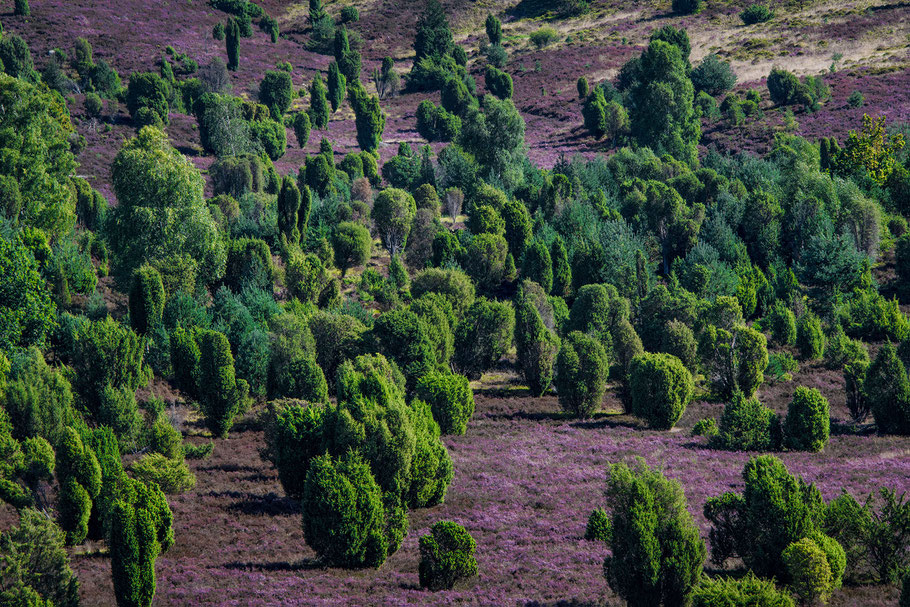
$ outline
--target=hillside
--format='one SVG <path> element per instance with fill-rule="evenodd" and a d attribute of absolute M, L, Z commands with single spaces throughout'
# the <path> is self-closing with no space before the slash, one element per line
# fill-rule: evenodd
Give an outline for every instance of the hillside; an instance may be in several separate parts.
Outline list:
<path fill-rule="evenodd" d="M 910 605 L 910 143 L 910 3 L 898 0 L 371 0 L 11 0 L 0 16 L 0 607 L 495 605 L 522 607 L 838 607 Z"/>
<path fill-rule="evenodd" d="M 834 63 L 837 71 L 828 77 L 832 97 L 818 112 L 797 114 L 797 133 L 811 139 L 827 135 L 843 139 L 850 129 L 860 128 L 863 113 L 887 116 L 890 123 L 910 121 L 910 101 L 906 94 L 906 69 L 910 62 L 910 20 L 905 2 L 873 1 L 769 2 L 780 16 L 768 23 L 744 26 L 737 15 L 748 2 L 714 2 L 696 16 L 675 17 L 666 3 L 594 1 L 591 13 L 580 18 L 549 20 L 532 1 L 517 2 L 444 2 L 459 42 L 469 52 L 471 72 L 482 88 L 484 66 L 477 49 L 483 38 L 483 20 L 490 11 L 504 18 L 504 48 L 510 53 L 506 70 L 514 77 L 514 101 L 526 122 L 529 158 L 547 168 L 561 155 L 609 153 L 609 147 L 592 139 L 582 125 L 581 108 L 573 83 L 583 75 L 593 84 L 614 78 L 624 62 L 642 51 L 652 30 L 668 24 L 686 28 L 692 42 L 692 65 L 711 52 L 731 62 L 740 89 L 757 88 L 763 94 L 765 115 L 732 128 L 725 124 L 706 125 L 701 145 L 706 149 L 766 151 L 783 120 L 783 111 L 772 108 L 763 80 L 775 65 L 802 75 L 827 74 Z M 54 48 L 69 49 L 78 36 L 92 43 L 96 59 L 105 59 L 125 78 L 130 72 L 151 70 L 169 44 L 202 64 L 224 54 L 224 44 L 212 39 L 212 27 L 225 16 L 201 0 L 159 2 L 150 10 L 147 3 L 95 1 L 86 5 L 49 0 L 34 3 L 29 19 L 4 14 L 4 27 L 23 36 L 39 59 Z M 324 74 L 332 57 L 309 51 L 305 4 L 265 1 L 262 6 L 277 19 L 282 34 L 275 45 L 260 31 L 242 42 L 240 70 L 231 74 L 234 94 L 255 100 L 256 85 L 279 60 L 292 63 L 294 87 L 305 87 L 317 72 Z M 332 15 L 349 3 L 358 7 L 362 18 L 351 27 L 364 38 L 363 71 L 365 79 L 386 55 L 396 59 L 396 70 L 405 75 L 413 58 L 413 36 L 421 1 L 325 3 Z M 109 194 L 109 167 L 121 141 L 131 133 L 128 115 L 123 107 L 108 132 L 99 132 L 85 120 L 78 127 L 89 143 L 79 158 L 82 174 L 105 194 Z M 422 143 L 415 127 L 415 109 L 427 94 L 402 94 L 382 102 L 388 119 L 380 152 L 385 159 L 394 154 L 399 142 Z M 292 144 L 277 165 L 282 173 L 297 169 L 306 155 L 317 150 L 320 136 L 326 136 L 342 154 L 356 148 L 350 109 L 337 112 L 324 132 L 316 132 L 302 151 Z M 176 114 L 168 131 L 175 146 L 190 154 L 199 168 L 208 167 L 190 119 Z M 560 39 L 539 50 L 527 39 L 531 31 L 554 24 Z M 847 96 L 859 89 L 866 101 L 859 109 L 846 105 Z M 69 105 L 74 117 L 84 116 L 80 95 L 76 94 Z M 294 102 L 305 108 L 305 98 Z M 428 96 L 438 102 L 438 93 Z"/>

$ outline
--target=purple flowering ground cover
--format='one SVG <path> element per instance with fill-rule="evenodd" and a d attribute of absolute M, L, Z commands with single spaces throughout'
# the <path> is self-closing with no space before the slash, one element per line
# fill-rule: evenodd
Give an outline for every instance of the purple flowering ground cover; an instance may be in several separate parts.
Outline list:
<path fill-rule="evenodd" d="M 275 473 L 257 455 L 264 438 L 253 422 L 245 422 L 225 440 L 217 442 L 211 459 L 192 463 L 198 480 L 193 492 L 171 497 L 177 544 L 158 559 L 156 605 L 549 605 L 619 605 L 601 574 L 606 547 L 582 540 L 587 515 L 601 503 L 606 464 L 640 455 L 682 483 L 692 512 L 706 537 L 708 532 L 700 510 L 707 498 L 727 490 L 741 490 L 740 473 L 750 454 L 707 450 L 703 439 L 690 437 L 689 430 L 701 417 L 720 415 L 721 404 L 697 402 L 690 406 L 676 431 L 652 432 L 630 417 L 606 413 L 585 422 L 562 417 L 555 397 L 530 398 L 511 373 L 488 374 L 477 388 L 477 410 L 466 435 L 444 438 L 455 465 L 455 476 L 443 505 L 411 513 L 410 531 L 401 549 L 378 570 L 321 569 L 304 541 L 298 504 L 284 497 Z M 837 496 L 842 487 L 860 497 L 884 485 L 902 492 L 910 490 L 910 442 L 907 438 L 835 434 L 822 454 L 781 453 L 790 470 L 817 484 L 827 500 Z M 428 593 L 417 587 L 418 537 L 443 518 L 463 524 L 476 539 L 480 576 L 447 592 Z M 834 420 L 846 419 L 840 374 L 809 365 L 791 383 L 765 383 L 759 394 L 764 403 L 782 412 L 798 384 L 819 388 L 831 401 Z M 85 605 L 114 605 L 108 559 L 83 555 L 73 559 Z M 896 590 L 884 587 L 842 588 L 831 605 L 894 605 Z M 606 408 L 618 405 L 610 396 Z"/>

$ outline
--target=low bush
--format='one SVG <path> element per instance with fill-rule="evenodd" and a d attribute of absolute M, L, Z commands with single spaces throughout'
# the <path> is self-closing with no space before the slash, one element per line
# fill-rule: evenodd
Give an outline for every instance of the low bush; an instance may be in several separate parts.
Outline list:
<path fill-rule="evenodd" d="M 646 420 L 653 429 L 668 430 L 679 420 L 691 398 L 694 386 L 692 376 L 677 357 L 667 354 L 655 354 L 645 353 L 633 358 L 630 369 L 630 388 L 632 413 Z"/>
<path fill-rule="evenodd" d="M 599 409 L 605 393 L 607 380 L 609 373 L 609 359 L 601 343 L 596 339 L 578 331 L 573 331 L 562 340 L 562 345 L 556 360 L 556 384 L 560 404 L 564 411 L 582 418 L 588 417 Z"/>
<path fill-rule="evenodd" d="M 450 373 L 430 373 L 418 379 L 415 392 L 417 398 L 429 404 L 434 418 L 439 425 L 442 434 L 464 434 L 475 407 L 473 393 L 466 377 Z"/>
<path fill-rule="evenodd" d="M 478 568 L 474 554 L 476 545 L 474 540 L 462 526 L 450 521 L 439 521 L 432 526 L 429 534 L 421 537 L 419 541 L 420 562 L 418 571 L 421 586 L 430 590 L 450 590 L 459 581 L 476 575 Z"/>
<path fill-rule="evenodd" d="M 775 450 L 780 447 L 780 421 L 773 411 L 762 405 L 756 397 L 746 398 L 742 393 L 737 391 L 725 406 L 719 422 L 717 435 L 711 438 L 711 445 L 716 448 L 735 451 L 766 451 Z"/>
<path fill-rule="evenodd" d="M 758 4 L 752 4 L 739 14 L 740 18 L 744 24 L 749 25 L 766 22 L 774 18 L 775 16 L 775 11 L 764 5 Z"/>
<path fill-rule="evenodd" d="M 797 387 L 793 399 L 789 405 L 786 419 L 784 423 L 784 433 L 786 443 L 789 449 L 816 452 L 821 451 L 827 443 L 830 433 L 829 403 L 817 389 L 811 389 L 804 387 Z"/>

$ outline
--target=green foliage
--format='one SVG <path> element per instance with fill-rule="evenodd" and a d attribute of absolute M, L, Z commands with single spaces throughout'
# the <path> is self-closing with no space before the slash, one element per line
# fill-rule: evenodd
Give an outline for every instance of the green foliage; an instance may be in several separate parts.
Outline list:
<path fill-rule="evenodd" d="M 358 9 L 354 6 L 345 6 L 341 8 L 340 16 L 340 20 L 342 24 L 351 23 L 359 21 L 359 16 Z"/>
<path fill-rule="evenodd" d="M 796 345 L 800 352 L 800 355 L 803 360 L 817 360 L 822 358 L 824 354 L 825 342 L 825 338 L 821 328 L 821 324 L 818 318 L 810 312 L 806 312 L 797 320 L 796 335 Z"/>
<path fill-rule="evenodd" d="M 513 91 L 513 84 L 511 76 L 507 73 L 491 65 L 487 65 L 485 72 L 485 81 L 487 89 L 494 95 L 500 99 L 508 99 L 512 97 Z"/>
<path fill-rule="evenodd" d="M 666 430 L 672 428 L 682 415 L 692 395 L 693 387 L 692 375 L 675 356 L 667 354 L 654 354 L 644 353 L 633 358 L 629 372 L 632 412 L 648 421 L 652 428 Z"/>
<path fill-rule="evenodd" d="M 165 300 L 165 293 L 160 273 L 153 267 L 146 265 L 136 269 L 133 274 L 133 283 L 129 296 L 130 319 L 135 330 L 140 334 L 147 334 L 161 323 Z"/>
<path fill-rule="evenodd" d="M 195 274 L 204 283 L 214 282 L 223 274 L 226 260 L 224 245 L 203 197 L 204 181 L 196 168 L 176 150 L 170 146 L 166 134 L 148 126 L 122 147 L 112 163 L 112 182 L 119 204 L 110 211 L 107 229 L 108 243 L 117 262 L 118 273 L 128 277 L 135 268 L 147 262 L 162 271 L 162 266 L 179 260 L 190 274 Z"/>
<path fill-rule="evenodd" d="M 462 271 L 455 269 L 428 268 L 418 273 L 413 279 L 411 285 L 411 293 L 414 300 L 418 299 L 426 293 L 436 293 L 442 296 L 451 306 L 456 318 L 460 319 L 475 301 L 475 287 L 468 275 Z"/>
<path fill-rule="evenodd" d="M 304 535 L 308 545 L 329 564 L 345 567 L 379 567 L 389 554 L 388 540 L 384 531 L 385 512 L 379 487 L 371 475 L 369 466 L 359 456 L 350 455 L 340 460 L 335 460 L 326 454 L 313 458 L 306 475 L 303 493 L 303 523 Z"/>
<path fill-rule="evenodd" d="M 199 365 L 199 380 L 198 387 L 200 404 L 207 426 L 215 436 L 225 437 L 233 424 L 235 416 L 244 408 L 248 397 L 249 387 L 246 381 L 235 379 L 234 358 L 228 341 L 224 334 L 214 331 L 201 331 L 197 339 L 200 354 Z"/>
<path fill-rule="evenodd" d="M 762 324 L 770 331 L 773 341 L 778 345 L 795 345 L 797 338 L 797 329 L 795 316 L 782 300 L 777 300 L 771 309 Z"/>
<path fill-rule="evenodd" d="M 747 398 L 737 390 L 725 407 L 720 419 L 718 434 L 711 439 L 711 447 L 736 451 L 770 451 L 780 448 L 780 421 L 772 411 L 761 404 L 756 397 Z"/>
<path fill-rule="evenodd" d="M 502 40 L 502 31 L 501 22 L 494 14 L 488 14 L 485 21 L 485 30 L 490 44 L 493 45 L 501 44 Z"/>
<path fill-rule="evenodd" d="M 791 579 L 791 586 L 794 592 L 802 601 L 813 604 L 818 603 L 827 603 L 833 588 L 832 573 L 824 552 L 810 538 L 804 538 L 791 544 L 783 551 L 782 558 L 788 574 Z"/>
<path fill-rule="evenodd" d="M 708 54 L 698 66 L 692 70 L 691 79 L 696 91 L 702 91 L 712 96 L 720 95 L 730 90 L 736 84 L 736 76 L 733 72 L 728 62 L 722 60 L 715 54 Z"/>
<path fill-rule="evenodd" d="M 613 554 L 604 561 L 604 572 L 611 589 L 631 605 L 686 605 L 701 575 L 706 553 L 705 545 L 686 507 L 686 500 L 679 482 L 666 479 L 660 471 L 649 469 L 641 459 L 633 469 L 624 464 L 614 464 L 609 467 L 606 493 L 608 506 L 612 512 L 612 537 L 609 543 Z"/>
<path fill-rule="evenodd" d="M 23 16 L 30 16 L 30 11 L 29 4 L 28 0 L 15 0 L 14 7 L 14 15 Z"/>
<path fill-rule="evenodd" d="M 4 602 L 13 605 L 45 605 L 59 607 L 76 607 L 80 604 L 78 592 L 79 582 L 69 566 L 69 558 L 64 546 L 64 535 L 49 517 L 34 509 L 24 509 L 19 512 L 19 524 L 0 535 L 0 569 L 3 573 L 3 583 L 0 595 Z M 28 600 L 29 595 L 37 599 L 34 604 Z"/>
<path fill-rule="evenodd" d="M 611 333 L 622 319 L 628 319 L 630 311 L 628 300 L 620 296 L 616 288 L 611 285 L 593 284 L 587 284 L 578 289 L 575 300 L 571 308 L 567 331 L 579 331 L 593 336 L 600 340 L 605 346 L 609 346 Z"/>
<path fill-rule="evenodd" d="M 375 152 L 381 142 L 386 120 L 385 115 L 380 106 L 378 97 L 374 95 L 369 95 L 358 81 L 350 83 L 348 90 L 349 100 L 355 115 L 355 124 L 358 144 L 363 151 L 371 153 Z"/>
<path fill-rule="evenodd" d="M 729 398 L 737 388 L 748 398 L 752 396 L 764 380 L 764 372 L 768 364 L 768 356 L 765 336 L 754 329 L 741 325 L 733 327 L 731 332 L 709 325 L 702 334 L 699 351 L 714 388 L 721 397 Z"/>
<path fill-rule="evenodd" d="M 556 361 L 556 385 L 561 407 L 567 412 L 583 418 L 588 417 L 599 409 L 605 392 L 610 362 L 608 354 L 598 340 L 578 331 L 573 331 L 563 339 Z"/>
<path fill-rule="evenodd" d="M 458 140 L 459 145 L 467 152 L 473 155 L 475 159 L 489 175 L 498 174 L 505 184 L 519 181 L 517 173 L 525 147 L 524 137 L 525 131 L 524 121 L 510 99 L 501 100 L 489 95 L 483 98 L 480 108 L 472 108 L 465 116 Z"/>
<path fill-rule="evenodd" d="M 111 567 L 115 593 L 119 607 L 150 607 L 155 591 L 155 561 L 163 548 L 156 535 L 156 522 L 153 515 L 143 506 L 136 507 L 127 501 L 117 501 L 113 509 L 111 531 Z"/>
<path fill-rule="evenodd" d="M 295 112 L 291 120 L 291 124 L 298 143 L 298 147 L 303 148 L 308 143 L 311 128 L 310 117 L 308 113 L 300 111 L 302 112 Z"/>
<path fill-rule="evenodd" d="M 775 11 L 764 5 L 756 4 L 752 4 L 739 14 L 740 18 L 745 25 L 750 25 L 758 23 L 763 23 L 769 21 L 775 17 Z"/>
<path fill-rule="evenodd" d="M 230 71 L 237 71 L 239 67 L 239 40 L 241 36 L 240 26 L 238 22 L 234 17 L 228 18 L 225 34 L 226 48 L 228 60 L 227 63 L 227 69 Z"/>
<path fill-rule="evenodd" d="M 134 438 L 139 420 L 134 396 L 135 390 L 148 381 L 148 371 L 143 362 L 145 343 L 142 337 L 108 317 L 101 321 L 93 321 L 82 325 L 76 333 L 71 355 L 74 372 L 73 387 L 82 399 L 83 405 L 97 423 L 111 426 L 118 435 L 118 439 L 129 442 Z"/>
<path fill-rule="evenodd" d="M 711 578 L 704 575 L 692 595 L 692 607 L 795 607 L 795 603 L 787 593 L 776 588 L 773 581 L 760 579 L 750 572 L 744 578 Z"/>
<path fill-rule="evenodd" d="M 327 90 L 321 76 L 318 73 L 314 78 L 310 87 L 310 97 L 309 118 L 313 128 L 320 129 L 325 129 L 328 123 L 330 114 L 329 109 L 329 103 L 327 97 Z"/>
<path fill-rule="evenodd" d="M 688 58 L 681 53 L 680 47 L 660 39 L 654 39 L 638 61 L 635 80 L 629 91 L 631 103 L 631 132 L 641 145 L 649 146 L 658 153 L 665 152 L 684 162 L 693 162 L 695 158 L 695 147 L 700 137 L 700 125 L 693 108 L 694 88 L 687 74 Z"/>
<path fill-rule="evenodd" d="M 521 275 L 524 279 L 535 282 L 541 286 L 547 295 L 552 291 L 553 279 L 553 264 L 548 248 L 542 241 L 536 240 L 529 245 L 525 251 L 524 257 L 522 263 Z"/>
<path fill-rule="evenodd" d="M 334 383 L 337 369 L 342 362 L 359 354 L 361 350 L 363 336 L 367 329 L 360 321 L 353 317 L 345 314 L 335 314 L 320 310 L 310 318 L 309 327 L 313 335 L 316 351 L 316 360 L 330 384 Z"/>
<path fill-rule="evenodd" d="M 168 123 L 168 110 L 169 84 L 158 74 L 151 72 L 135 73 L 131 75 L 126 95 L 126 101 L 127 107 L 137 127 L 149 126 L 162 127 Z"/>
<path fill-rule="evenodd" d="M 890 342 L 882 346 L 865 376 L 862 391 L 869 404 L 879 432 L 886 434 L 910 434 L 910 383 L 904 365 L 898 357 L 896 350 Z"/>
<path fill-rule="evenodd" d="M 542 319 L 545 314 L 550 326 L 555 326 L 553 310 L 542 288 L 535 284 L 524 281 L 521 286 L 516 304 L 515 341 L 518 365 L 532 395 L 540 396 L 548 390 L 553 379 L 556 359 L 560 348 L 560 341 L 555 331 Z"/>
<path fill-rule="evenodd" d="M 693 427 L 691 433 L 692 436 L 704 436 L 710 439 L 712 439 L 718 435 L 719 431 L 717 425 L 717 423 L 714 418 L 705 418 L 698 421 Z"/>
<path fill-rule="evenodd" d="M 9 416 L 13 436 L 21 440 L 33 436 L 45 438 L 53 444 L 57 444 L 65 426 L 73 419 L 75 413 L 72 408 L 73 396 L 69 382 L 59 370 L 48 365 L 38 348 L 30 348 L 15 358 L 5 382 L 5 391 L 3 376 L 4 359 L 0 356 L 0 401 Z"/>
<path fill-rule="evenodd" d="M 442 434 L 455 434 L 460 435 L 466 432 L 468 422 L 473 414 L 474 408 L 474 397 L 467 378 L 458 374 L 433 372 L 420 377 L 417 382 L 415 392 L 416 397 L 430 405 L 434 418 L 439 425 Z"/>
<path fill-rule="evenodd" d="M 287 496 L 297 500 L 302 499 L 304 483 L 310 463 L 314 457 L 322 453 L 322 433 L 325 410 L 323 406 L 292 400 L 276 401 L 271 405 L 265 428 L 265 446 L 262 452 L 262 457 L 273 464 L 278 471 L 279 479 Z"/>
<path fill-rule="evenodd" d="M 425 58 L 442 58 L 451 53 L 454 47 L 453 37 L 441 5 L 437 0 L 428 0 L 425 9 L 418 19 L 416 35 L 414 45 L 415 55 L 412 77 L 419 62 Z"/>
<path fill-rule="evenodd" d="M 510 304 L 478 297 L 469 307 L 455 329 L 453 366 L 469 378 L 478 378 L 486 371 L 493 367 L 508 351 L 512 344 L 515 321 L 515 312 Z"/>
<path fill-rule="evenodd" d="M 529 34 L 529 39 L 539 50 L 547 46 L 553 42 L 558 38 L 558 34 L 554 28 L 544 26 Z"/>
<path fill-rule="evenodd" d="M 281 189 L 278 195 L 277 205 L 278 211 L 278 227 L 279 233 L 286 243 L 293 244 L 298 244 L 300 240 L 300 232 L 298 226 L 298 213 L 301 201 L 301 196 L 295 180 L 290 176 L 285 176 L 282 181 Z"/>
<path fill-rule="evenodd" d="M 474 554 L 476 545 L 474 540 L 462 525 L 449 521 L 439 521 L 432 526 L 429 534 L 421 537 L 419 541 L 420 562 L 418 570 L 421 587 L 434 591 L 451 589 L 459 581 L 476 575 L 478 568 Z"/>
<path fill-rule="evenodd" d="M 176 458 L 170 458 L 158 453 L 148 453 L 133 463 L 130 467 L 134 477 L 144 483 L 154 483 L 159 486 L 164 493 L 169 494 L 183 493 L 192 489 L 195 485 L 195 475 L 188 469 L 181 450 L 180 456 Z"/>
<path fill-rule="evenodd" d="M 416 203 L 412 195 L 403 190 L 395 188 L 386 188 L 375 199 L 372 212 L 372 217 L 383 244 L 391 255 L 396 255 L 405 248 L 416 214 Z"/>
<path fill-rule="evenodd" d="M 333 111 L 337 111 L 343 101 L 346 90 L 346 80 L 344 75 L 340 72 L 337 61 L 333 61 L 329 66 L 327 81 L 328 81 L 328 97 Z"/>
<path fill-rule="evenodd" d="M 660 351 L 671 355 L 679 359 L 688 370 L 692 373 L 696 373 L 698 361 L 697 352 L 697 342 L 691 329 L 684 323 L 678 320 L 674 320 L 667 323 L 665 329 L 662 340 Z"/>
<path fill-rule="evenodd" d="M 430 141 L 452 141 L 456 138 L 461 127 L 461 119 L 444 108 L 438 107 L 430 100 L 424 100 L 419 104 L 416 115 L 417 121 L 417 129 L 421 136 Z"/>
<path fill-rule="evenodd" d="M 699 13 L 702 8 L 702 0 L 673 0 L 672 7 L 674 12 L 682 15 Z"/>
<path fill-rule="evenodd" d="M 27 249 L 20 236 L 10 238 L 0 235 L 0 272 L 3 276 L 4 287 L 0 292 L 0 352 L 10 352 L 16 348 L 32 346 L 43 346 L 46 334 L 54 327 L 55 308 L 45 287 L 34 258 Z"/>
<path fill-rule="evenodd" d="M 342 272 L 342 276 L 346 275 L 347 270 L 353 267 L 364 265 L 369 258 L 372 246 L 372 239 L 368 231 L 363 225 L 353 222 L 341 222 L 335 229 L 332 240 L 335 262 Z"/>
<path fill-rule="evenodd" d="M 746 489 L 741 496 L 729 493 L 708 500 L 703 513 L 713 526 L 710 532 L 713 561 L 720 564 L 732 556 L 741 556 L 747 567 L 761 577 L 784 576 L 786 570 L 781 554 L 788 545 L 814 533 L 823 513 L 823 506 L 818 489 L 791 475 L 780 460 L 772 456 L 764 455 L 751 458 L 742 471 Z"/>
<path fill-rule="evenodd" d="M 269 108 L 273 119 L 280 119 L 289 109 L 294 96 L 293 85 L 290 73 L 282 70 L 268 70 L 265 74 L 259 88 L 259 101 Z"/>
<path fill-rule="evenodd" d="M 815 452 L 821 451 L 827 443 L 830 432 L 829 407 L 828 402 L 817 389 L 798 387 L 788 408 L 787 416 L 784 425 L 784 432 L 787 445 L 790 449 Z"/>
<path fill-rule="evenodd" d="M 590 541 L 601 541 L 610 543 L 612 536 L 611 520 L 609 514 L 602 508 L 595 508 L 590 515 L 587 522 L 584 539 Z"/>

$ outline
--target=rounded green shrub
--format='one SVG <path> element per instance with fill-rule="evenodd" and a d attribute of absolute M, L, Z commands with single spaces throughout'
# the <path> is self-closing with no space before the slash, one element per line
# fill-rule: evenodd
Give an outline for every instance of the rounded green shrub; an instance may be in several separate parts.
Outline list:
<path fill-rule="evenodd" d="M 556 385 L 560 404 L 564 411 L 583 418 L 588 417 L 600 408 L 605 392 L 610 363 L 607 353 L 597 339 L 578 331 L 573 331 L 563 339 L 556 363 Z"/>
<path fill-rule="evenodd" d="M 233 424 L 234 418 L 245 405 L 248 397 L 249 385 L 243 380 L 237 380 L 235 376 L 234 360 L 229 343 L 224 334 L 216 331 L 202 331 L 197 339 L 200 355 L 198 388 L 201 408 L 204 415 L 206 424 L 214 436 L 225 437 Z"/>
<path fill-rule="evenodd" d="M 816 389 L 811 389 L 804 387 L 798 387 L 789 406 L 784 426 L 786 444 L 790 449 L 815 452 L 821 451 L 828 442 L 830 431 L 829 405 L 827 399 Z"/>
<path fill-rule="evenodd" d="M 429 534 L 421 537 L 419 541 L 420 562 L 418 571 L 421 586 L 433 591 L 451 589 L 458 581 L 476 575 L 478 568 L 474 554 L 476 547 L 474 539 L 462 526 L 450 521 L 439 521 L 432 526 Z"/>
<path fill-rule="evenodd" d="M 910 435 L 910 385 L 904 365 L 898 357 L 897 351 L 890 342 L 882 346 L 866 374 L 863 384 L 863 395 L 868 401 L 879 432 L 887 434 Z"/>
<path fill-rule="evenodd" d="M 612 535 L 611 521 L 608 513 L 602 508 L 596 508 L 590 513 L 586 526 L 584 539 L 590 541 L 603 541 L 609 543 L 611 539 Z"/>
<path fill-rule="evenodd" d="M 343 277 L 350 268 L 364 265 L 369 258 L 372 246 L 372 239 L 367 228 L 357 222 L 341 222 L 334 231 L 332 242 L 333 246 L 335 263 L 342 272 Z"/>
<path fill-rule="evenodd" d="M 468 422 L 473 414 L 475 406 L 473 394 L 467 378 L 459 374 L 433 372 L 423 376 L 418 379 L 415 392 L 417 398 L 428 403 L 432 411 L 433 417 L 439 425 L 442 433 L 460 435 L 466 432 Z"/>
<path fill-rule="evenodd" d="M 477 379 L 486 371 L 494 366 L 508 351 L 512 345 L 515 323 L 515 313 L 510 303 L 478 298 L 467 310 L 464 317 L 458 324 L 455 331 L 453 365 L 457 370 L 472 379 Z"/>
<path fill-rule="evenodd" d="M 695 373 L 698 365 L 697 342 L 691 329 L 684 323 L 678 320 L 674 320 L 667 323 L 662 337 L 661 352 L 669 354 L 679 359 L 690 372 Z"/>
<path fill-rule="evenodd" d="M 777 300 L 771 309 L 763 322 L 765 327 L 769 330 L 773 341 L 778 345 L 793 345 L 796 343 L 797 335 L 796 319 L 793 313 L 781 300 Z"/>
<path fill-rule="evenodd" d="M 793 591 L 802 601 L 812 604 L 820 602 L 826 604 L 833 588 L 833 576 L 825 554 L 810 538 L 804 538 L 789 545 L 782 553 L 782 559 L 791 580 L 791 587 Z"/>
<path fill-rule="evenodd" d="M 746 398 L 741 391 L 736 391 L 725 407 L 720 419 L 717 435 L 711 439 L 711 445 L 716 448 L 737 451 L 767 451 L 779 448 L 780 438 L 780 422 L 775 413 L 761 404 L 756 397 Z"/>
<path fill-rule="evenodd" d="M 327 564 L 343 567 L 379 567 L 389 554 L 389 543 L 385 531 L 385 512 L 380 489 L 370 471 L 370 466 L 358 455 L 350 454 L 339 460 L 327 455 L 320 455 L 313 458 L 307 471 L 303 489 L 302 507 L 304 536 L 307 543 Z"/>
<path fill-rule="evenodd" d="M 612 512 L 612 534 L 609 544 L 612 554 L 604 560 L 604 574 L 612 590 L 631 605 L 685 605 L 702 575 L 706 549 L 697 527 L 688 511 L 685 497 L 678 481 L 668 480 L 661 471 L 648 468 L 640 458 L 633 468 L 621 463 L 609 466 L 606 492 L 607 504 Z"/>
<path fill-rule="evenodd" d="M 71 545 L 79 545 L 86 539 L 88 532 L 88 525 L 92 504 L 89 494 L 75 478 L 70 476 L 62 482 L 58 499 L 58 523 L 66 535 L 66 544 Z"/>
<path fill-rule="evenodd" d="M 630 386 L 632 413 L 646 419 L 652 428 L 666 430 L 672 428 L 682 415 L 692 395 L 694 385 L 691 373 L 686 369 L 677 357 L 667 354 L 655 354 L 645 353 L 633 358 L 630 369 Z"/>
<path fill-rule="evenodd" d="M 787 592 L 777 589 L 773 581 L 761 579 L 750 572 L 742 578 L 714 578 L 707 576 L 703 576 L 699 584 L 695 589 L 692 596 L 692 607 L 795 607 L 795 603 Z"/>
<path fill-rule="evenodd" d="M 798 319 L 797 326 L 796 344 L 800 352 L 800 355 L 803 360 L 818 360 L 822 358 L 824 354 L 825 344 L 825 337 L 818 317 L 810 312 L 807 312 Z"/>
<path fill-rule="evenodd" d="M 161 323 L 165 300 L 165 292 L 160 273 L 153 266 L 143 265 L 136 269 L 133 275 L 133 282 L 129 297 L 130 320 L 136 331 L 141 334 L 145 334 Z"/>
<path fill-rule="evenodd" d="M 526 248 L 522 264 L 521 273 L 522 278 L 539 284 L 548 295 L 552 291 L 553 281 L 553 265 L 550 253 L 546 245 L 542 242 L 538 240 L 533 242 Z"/>
<path fill-rule="evenodd" d="M 324 406 L 291 400 L 280 400 L 271 404 L 265 426 L 265 447 L 261 453 L 263 458 L 272 463 L 277 470 L 282 487 L 288 497 L 298 500 L 302 498 L 304 485 L 310 463 L 314 457 L 323 453 L 323 422 L 325 411 Z"/>

